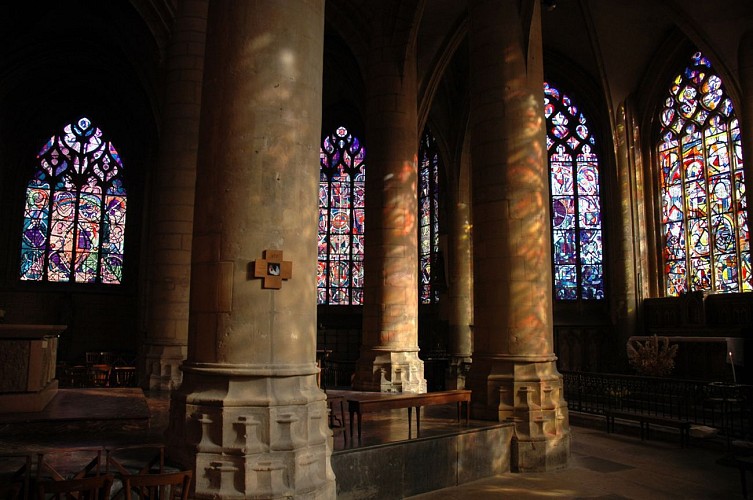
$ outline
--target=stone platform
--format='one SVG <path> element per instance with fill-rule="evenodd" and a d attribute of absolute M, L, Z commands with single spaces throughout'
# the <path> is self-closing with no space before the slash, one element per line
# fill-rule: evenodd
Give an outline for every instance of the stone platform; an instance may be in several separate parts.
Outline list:
<path fill-rule="evenodd" d="M 362 439 L 350 438 L 347 402 L 342 413 L 338 403 L 334 403 L 332 411 L 338 425 L 334 430 L 331 462 L 337 481 L 337 500 L 402 498 L 438 489 L 456 486 L 510 471 L 510 444 L 514 431 L 513 424 L 476 420 L 472 419 L 466 424 L 465 419 L 457 420 L 457 406 L 453 404 L 423 407 L 421 411 L 421 429 L 419 438 L 414 424 L 412 435 L 409 431 L 407 409 L 401 409 L 364 413 L 362 417 Z M 346 400 L 350 394 L 359 395 L 359 391 L 337 390 L 330 392 Z"/>
<path fill-rule="evenodd" d="M 150 425 L 150 412 L 145 395 L 141 388 L 79 388 L 75 389 L 59 389 L 48 405 L 40 412 L 0 413 L 0 448 L 5 441 L 23 440 L 25 436 L 49 436 L 54 435 L 56 440 L 63 439 L 67 436 L 98 435 L 113 433 L 143 431 L 148 430 Z"/>
<path fill-rule="evenodd" d="M 375 498 L 402 498 L 443 488 L 454 487 L 493 476 L 510 472 L 510 443 L 514 430 L 512 424 L 497 424 L 484 427 L 438 433 L 431 436 L 335 451 L 331 456 L 332 467 L 337 479 L 337 498 L 341 500 Z"/>

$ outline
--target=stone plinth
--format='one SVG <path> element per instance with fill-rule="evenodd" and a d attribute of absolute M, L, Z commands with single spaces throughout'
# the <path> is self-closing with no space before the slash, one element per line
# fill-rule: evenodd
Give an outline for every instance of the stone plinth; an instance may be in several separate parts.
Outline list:
<path fill-rule="evenodd" d="M 68 327 L 64 325 L 52 325 L 8 324 L 0 326 L 0 413 L 25 412 L 41 411 L 57 393 L 58 383 L 55 377 L 58 335 Z"/>

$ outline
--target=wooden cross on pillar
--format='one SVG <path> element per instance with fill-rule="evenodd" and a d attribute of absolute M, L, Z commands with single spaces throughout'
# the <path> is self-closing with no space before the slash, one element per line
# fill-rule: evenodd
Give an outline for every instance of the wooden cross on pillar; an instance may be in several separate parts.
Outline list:
<path fill-rule="evenodd" d="M 292 278 L 292 262 L 288 261 L 283 261 L 283 252 L 280 250 L 264 250 L 263 254 L 265 258 L 254 260 L 254 278 L 263 278 L 262 287 L 266 289 L 280 289 L 282 285 L 282 280 L 286 280 Z"/>

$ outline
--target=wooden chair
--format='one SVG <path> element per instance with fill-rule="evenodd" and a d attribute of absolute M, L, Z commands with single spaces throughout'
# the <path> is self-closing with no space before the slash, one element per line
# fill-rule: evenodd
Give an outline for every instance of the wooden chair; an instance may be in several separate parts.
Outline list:
<path fill-rule="evenodd" d="M 136 367 L 132 366 L 114 366 L 112 370 L 111 379 L 111 386 L 118 387 L 136 387 Z"/>
<path fill-rule="evenodd" d="M 87 366 L 83 365 L 75 365 L 68 368 L 67 373 L 69 383 L 70 387 L 86 387 L 89 382 L 88 370 Z"/>
<path fill-rule="evenodd" d="M 127 500 L 187 500 L 189 497 L 192 474 L 190 469 L 185 471 L 173 472 L 158 474 L 147 474 L 124 476 L 124 487 Z"/>
<path fill-rule="evenodd" d="M 98 364 L 102 364 L 113 365 L 115 360 L 116 360 L 116 356 L 115 353 L 111 352 L 100 352 L 99 355 L 99 360 Z"/>
<path fill-rule="evenodd" d="M 56 480 L 50 480 L 42 481 L 37 484 L 39 500 L 108 500 L 113 480 L 113 475 L 101 475 L 99 476 L 94 476 L 60 481 Z"/>
<path fill-rule="evenodd" d="M 85 355 L 85 359 L 86 365 L 92 365 L 101 363 L 100 358 L 100 353 L 98 352 L 86 352 Z"/>
<path fill-rule="evenodd" d="M 49 480 L 60 481 L 101 475 L 102 448 L 69 448 L 38 454 L 37 481 Z"/>
<path fill-rule="evenodd" d="M 8 481 L 4 478 L 0 480 L 0 498 L 7 500 L 25 500 L 29 497 L 25 492 L 26 490 L 22 484 L 22 483 L 15 481 Z"/>
<path fill-rule="evenodd" d="M 33 496 L 29 493 L 31 474 L 32 460 L 32 456 L 27 454 L 2 454 L 0 457 L 0 499 L 7 500 L 27 500 Z"/>
<path fill-rule="evenodd" d="M 115 472 L 124 476 L 158 473 L 165 473 L 165 447 L 161 444 L 155 444 L 153 445 L 139 445 L 113 448 L 107 450 L 106 467 L 106 473 Z"/>
<path fill-rule="evenodd" d="M 108 387 L 110 382 L 111 370 L 112 369 L 111 365 L 105 364 L 96 364 L 89 367 L 89 372 L 91 385 L 95 387 Z"/>

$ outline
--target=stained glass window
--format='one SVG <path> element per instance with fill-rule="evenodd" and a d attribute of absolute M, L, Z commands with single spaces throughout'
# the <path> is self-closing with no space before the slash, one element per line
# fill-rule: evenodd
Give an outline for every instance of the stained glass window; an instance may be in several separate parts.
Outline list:
<path fill-rule="evenodd" d="M 122 282 L 126 209 L 126 194 L 122 177 L 123 166 L 116 148 L 88 118 L 81 118 L 76 122 L 66 125 L 61 133 L 51 137 L 38 153 L 36 172 L 27 185 L 21 246 L 20 279 L 34 281 L 118 284 Z"/>
<path fill-rule="evenodd" d="M 421 304 L 437 303 L 439 296 L 439 292 L 435 284 L 433 285 L 432 264 L 436 269 L 439 252 L 439 177 L 440 161 L 435 138 L 427 130 L 422 138 L 419 149 L 419 190 L 418 195 L 419 223 L 419 295 Z"/>
<path fill-rule="evenodd" d="M 676 76 L 670 87 L 661 112 L 661 129 L 657 147 L 662 201 L 661 224 L 662 229 L 664 289 L 667 296 L 675 296 L 689 291 L 704 290 L 723 292 L 753 291 L 741 137 L 740 126 L 731 100 L 720 77 L 715 74 L 708 59 L 699 52 L 694 54 L 684 72 Z"/>
<path fill-rule="evenodd" d="M 544 82 L 545 114 L 547 124 L 547 145 L 550 173 L 551 216 L 553 255 L 553 274 L 555 299 L 564 301 L 585 300 L 600 300 L 604 298 L 602 231 L 599 160 L 595 150 L 595 140 L 585 116 L 567 94 L 549 83 Z"/>
<path fill-rule="evenodd" d="M 320 167 L 317 286 L 318 304 L 341 305 L 359 305 L 363 304 L 365 191 L 365 150 L 359 139 L 351 134 L 346 128 L 341 126 L 324 138 L 320 151 Z"/>

